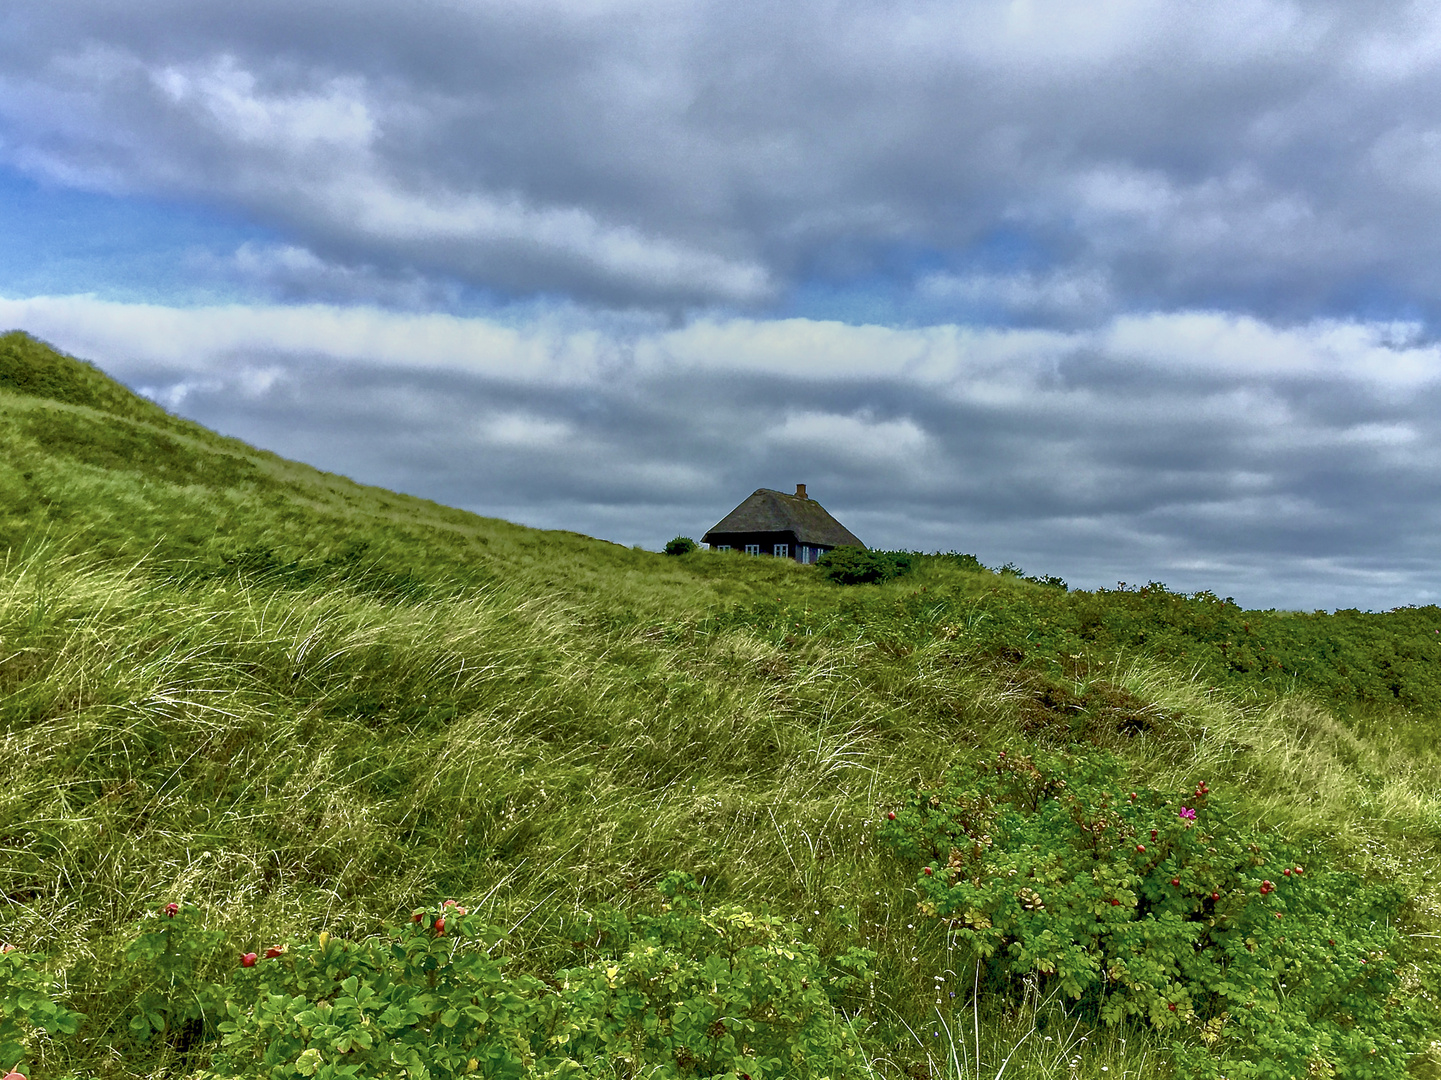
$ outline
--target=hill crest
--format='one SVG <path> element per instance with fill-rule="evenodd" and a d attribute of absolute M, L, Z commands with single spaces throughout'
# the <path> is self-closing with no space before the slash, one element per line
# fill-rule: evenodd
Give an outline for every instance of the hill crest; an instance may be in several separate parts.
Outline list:
<path fill-rule="evenodd" d="M 61 403 L 86 407 L 133 419 L 153 421 L 170 416 L 161 407 L 136 394 L 98 369 L 95 365 L 68 355 L 23 331 L 15 330 L 0 334 L 0 390 Z"/>

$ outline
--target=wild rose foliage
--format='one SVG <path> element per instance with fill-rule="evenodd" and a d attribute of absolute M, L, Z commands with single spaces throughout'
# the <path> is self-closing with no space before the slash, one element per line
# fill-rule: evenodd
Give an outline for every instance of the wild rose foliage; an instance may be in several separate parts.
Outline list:
<path fill-rule="evenodd" d="M 610 1075 L 670 1077 L 728 1076 L 758 1080 L 764 1077 L 860 1077 L 872 1075 L 855 1033 L 862 1026 L 836 1010 L 839 999 L 868 981 L 873 953 L 853 947 L 826 964 L 813 944 L 800 939 L 783 919 L 730 906 L 706 909 L 691 875 L 672 871 L 658 886 L 669 902 L 660 916 L 613 920 L 606 951 L 614 958 L 558 973 L 574 1028 L 565 1040 L 572 1059 Z"/>
<path fill-rule="evenodd" d="M 56 1000 L 58 996 L 54 978 L 45 973 L 41 957 L 5 945 L 0 951 L 0 1068 L 12 1070 L 11 1075 L 21 1075 L 15 1070 L 33 1056 L 38 1041 L 47 1037 L 74 1035 L 84 1016 L 67 1008 Z"/>
<path fill-rule="evenodd" d="M 1033 976 L 1094 1007 L 1106 1023 L 1134 1017 L 1178 1038 L 1173 1050 L 1180 1074 L 1189 1077 L 1402 1077 L 1415 1020 L 1398 995 L 1396 914 L 1403 897 L 1324 862 L 1309 867 L 1292 845 L 1245 835 L 1204 782 L 1182 796 L 1147 789 L 1123 794 L 1121 766 L 1108 756 L 1003 755 L 983 759 L 888 814 L 881 833 L 900 856 L 921 863 L 916 879 L 921 913 L 945 921 L 951 935 L 995 981 Z"/>
<path fill-rule="evenodd" d="M 130 999 L 129 1035 L 142 1045 L 158 1038 L 174 1046 L 188 1045 L 200 1036 L 219 1008 L 219 992 L 206 976 L 224 950 L 224 934 L 206 927 L 202 911 L 196 905 L 171 902 L 139 923 L 137 935 L 125 952 L 126 965 L 113 974 L 111 992 Z"/>
<path fill-rule="evenodd" d="M 502 936 L 453 902 L 415 911 L 409 920 L 382 936 L 355 943 L 319 936 L 240 972 L 226 988 L 226 1012 L 212 1074 L 217 1077 L 328 1078 L 396 1071 L 415 1078 L 569 1076 L 603 1065 L 605 1072 L 661 1077 L 859 1075 L 864 1062 L 854 1035 L 828 996 L 867 974 L 865 954 L 848 954 L 837 970 L 827 971 L 812 947 L 785 936 L 781 920 L 736 909 L 706 910 L 692 897 L 693 880 L 674 874 L 662 884 L 670 900 L 665 914 L 632 922 L 615 915 L 601 958 L 545 980 L 513 971 L 492 952 Z"/>
<path fill-rule="evenodd" d="M 660 915 L 631 917 L 609 911 L 597 941 L 587 945 L 588 962 L 545 978 L 519 972 L 498 950 L 504 936 L 454 901 L 415 910 L 409 920 L 355 943 L 324 933 L 242 953 L 205 924 L 198 908 L 172 902 L 141 921 L 127 956 L 133 991 L 130 1033 L 138 1042 L 168 1041 L 196 1080 L 265 1076 L 273 1080 L 335 1080 L 353 1076 L 402 1075 L 414 1080 L 451 1080 L 458 1077 L 547 1078 L 620 1073 L 658 1078 L 727 1075 L 743 1079 L 862 1076 L 867 1068 L 854 1021 L 836 1008 L 839 997 L 869 978 L 870 953 L 853 949 L 827 963 L 780 918 L 732 907 L 706 909 L 690 876 L 674 872 L 660 884 L 666 902 Z M 11 951 L 0 955 L 0 1066 L 20 1065 L 44 1033 L 74 1035 L 82 1017 L 53 1002 L 44 957 Z M 205 977 L 211 969 L 224 975 L 220 983 Z"/>
<path fill-rule="evenodd" d="M 222 1077 L 326 1078 L 389 1072 L 419 1077 L 520 1076 L 534 1057 L 532 1031 L 544 1031 L 555 1010 L 545 1001 L 546 987 L 539 979 L 508 972 L 504 960 L 489 954 L 501 935 L 482 924 L 473 925 L 453 903 L 441 909 L 419 909 L 408 922 L 379 937 L 352 943 L 323 933 L 314 938 L 268 949 L 264 960 L 250 959 L 225 985 L 219 1047 L 213 1059 L 211 1076 Z"/>

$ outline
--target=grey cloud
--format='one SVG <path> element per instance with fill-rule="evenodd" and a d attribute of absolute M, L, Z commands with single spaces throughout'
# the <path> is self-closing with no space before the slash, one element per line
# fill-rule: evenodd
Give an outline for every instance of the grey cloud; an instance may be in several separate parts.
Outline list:
<path fill-rule="evenodd" d="M 464 291 L 458 283 L 421 275 L 412 269 L 386 272 L 373 266 L 348 264 L 323 259 L 311 250 L 291 244 L 261 244 L 247 241 L 223 257 L 207 252 L 194 252 L 189 259 L 192 270 L 211 279 L 230 280 L 275 302 L 322 302 L 377 305 L 388 308 L 421 311 L 459 308 Z"/>
<path fill-rule="evenodd" d="M 119 9 L 88 0 L 21 0 L 10 13 L 0 104 L 7 160 L 75 182 L 230 202 L 327 260 L 459 278 L 501 291 L 566 293 L 604 303 L 765 303 L 802 279 L 910 272 L 887 263 L 894 248 L 928 250 L 960 274 L 992 275 L 998 233 L 1021 237 L 1033 272 L 1106 277 L 1097 316 L 1112 310 L 1218 304 L 1294 318 L 1340 308 L 1364 294 L 1433 311 L 1441 292 L 1433 255 L 1441 236 L 1441 193 L 1428 180 L 1441 118 L 1436 82 L 1441 49 L 1435 23 L 1414 5 L 1231 3 L 1198 9 L 1146 2 L 1111 11 L 1079 0 L 1026 5 L 925 3 L 457 5 L 150 3 Z"/>

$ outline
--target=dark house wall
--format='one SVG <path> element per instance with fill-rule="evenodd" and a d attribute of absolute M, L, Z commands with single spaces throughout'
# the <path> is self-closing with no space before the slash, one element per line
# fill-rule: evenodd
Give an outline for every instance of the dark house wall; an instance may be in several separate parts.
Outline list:
<path fill-rule="evenodd" d="M 793 560 L 814 563 L 818 557 L 830 548 L 815 544 L 799 545 L 793 532 L 751 532 L 747 533 L 709 533 L 712 550 L 727 545 L 736 552 L 744 553 L 747 545 L 759 545 L 759 555 L 773 555 L 775 543 L 786 544 L 788 549 L 787 556 Z M 802 547 L 808 548 L 807 552 L 801 551 Z"/>

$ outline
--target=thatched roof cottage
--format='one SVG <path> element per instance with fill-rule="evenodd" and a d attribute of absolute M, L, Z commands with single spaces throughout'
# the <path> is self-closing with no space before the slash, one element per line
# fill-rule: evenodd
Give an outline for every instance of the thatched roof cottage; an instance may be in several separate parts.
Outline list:
<path fill-rule="evenodd" d="M 791 558 L 802 563 L 813 563 L 825 552 L 841 546 L 865 546 L 858 538 L 836 520 L 818 503 L 808 497 L 805 484 L 798 484 L 794 496 L 766 488 L 758 489 L 704 535 L 703 541 L 715 550 L 739 550 L 751 555 L 768 555 Z"/>

